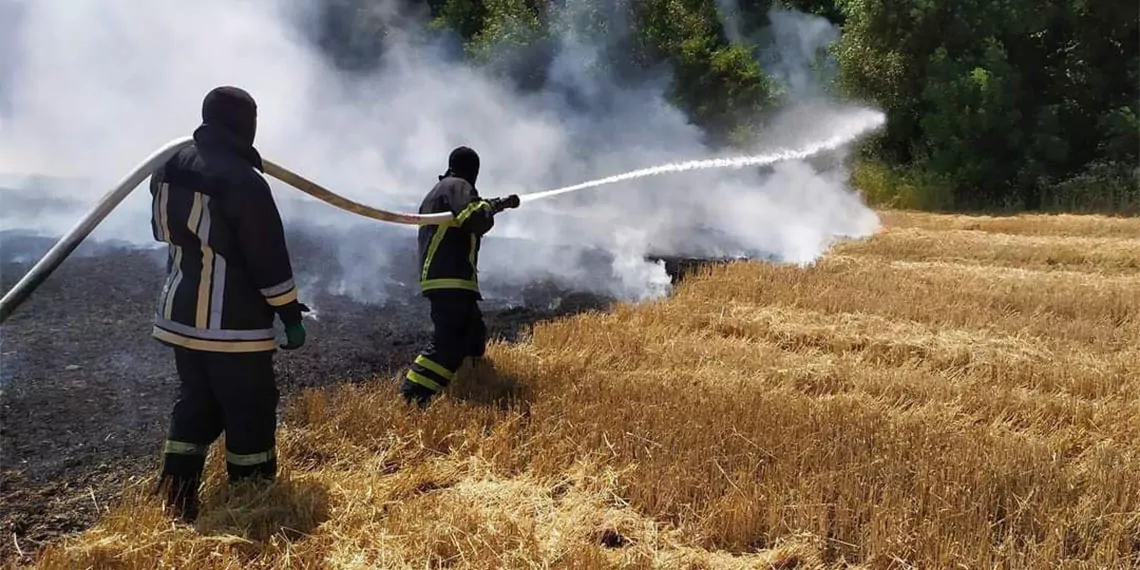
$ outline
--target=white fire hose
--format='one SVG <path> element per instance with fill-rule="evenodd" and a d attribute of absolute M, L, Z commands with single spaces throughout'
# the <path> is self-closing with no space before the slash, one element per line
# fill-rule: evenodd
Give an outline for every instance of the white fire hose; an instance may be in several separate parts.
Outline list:
<path fill-rule="evenodd" d="M 182 148 L 192 143 L 192 138 L 187 137 L 173 141 L 158 150 L 140 164 L 97 204 L 96 208 L 65 235 L 0 301 L 0 324 L 9 316 L 125 197 L 157 168 Z M 856 121 L 849 121 L 832 137 L 795 150 L 784 150 L 764 155 L 696 160 L 669 164 L 638 170 L 562 188 L 518 196 L 523 203 L 564 193 L 647 176 L 705 168 L 739 168 L 772 164 L 780 161 L 803 159 L 824 151 L 836 149 L 883 124 L 886 117 L 879 112 L 867 111 Z M 419 226 L 445 223 L 454 219 L 451 213 L 425 214 L 395 213 L 363 205 L 336 194 L 268 160 L 263 159 L 264 172 L 293 187 L 343 210 L 385 222 Z"/>
<path fill-rule="evenodd" d="M 150 155 L 125 177 L 97 203 L 95 209 L 79 222 L 50 249 L 47 254 L 28 271 L 18 283 L 0 299 L 0 323 L 6 321 L 13 311 L 28 298 L 31 294 L 76 248 L 115 207 L 158 168 L 179 151 L 194 142 L 192 137 L 184 137 L 170 142 Z M 269 175 L 301 191 L 343 210 L 380 221 L 417 226 L 445 223 L 453 219 L 452 213 L 426 214 L 397 213 L 370 207 L 345 198 L 271 161 L 263 159 L 264 172 Z"/>

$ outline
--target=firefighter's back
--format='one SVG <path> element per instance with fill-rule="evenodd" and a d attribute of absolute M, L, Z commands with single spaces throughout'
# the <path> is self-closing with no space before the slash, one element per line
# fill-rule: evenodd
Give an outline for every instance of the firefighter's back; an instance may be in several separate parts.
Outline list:
<path fill-rule="evenodd" d="M 272 329 L 274 313 L 251 278 L 246 260 L 234 231 L 244 193 L 255 187 L 256 174 L 246 161 L 231 153 L 192 145 L 178 153 L 152 177 L 151 186 L 155 211 L 152 225 L 156 239 L 170 245 L 169 275 L 156 306 L 155 336 L 168 344 L 211 351 L 232 352 L 270 351 L 275 349 Z"/>

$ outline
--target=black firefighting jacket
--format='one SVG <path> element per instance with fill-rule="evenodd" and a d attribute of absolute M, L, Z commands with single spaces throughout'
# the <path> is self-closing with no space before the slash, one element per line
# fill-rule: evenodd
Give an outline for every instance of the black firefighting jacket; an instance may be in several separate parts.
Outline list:
<path fill-rule="evenodd" d="M 273 320 L 276 313 L 286 323 L 300 321 L 300 309 L 282 222 L 267 182 L 255 171 L 263 168 L 256 150 L 229 131 L 206 123 L 194 132 L 194 144 L 180 151 L 152 175 L 150 187 L 153 207 L 152 228 L 155 239 L 169 245 L 168 276 L 157 302 L 153 336 L 165 344 L 210 352 L 259 352 L 276 350 Z"/>
<path fill-rule="evenodd" d="M 466 180 L 449 174 L 443 177 L 427 195 L 423 201 L 419 210 L 420 214 L 451 212 L 455 220 L 445 224 L 420 226 L 418 237 L 421 291 L 426 295 L 434 291 L 447 290 L 461 290 L 472 291 L 480 298 L 477 274 L 478 258 L 482 236 L 492 228 L 494 223 L 494 214 L 490 203 L 482 199 L 473 185 Z"/>

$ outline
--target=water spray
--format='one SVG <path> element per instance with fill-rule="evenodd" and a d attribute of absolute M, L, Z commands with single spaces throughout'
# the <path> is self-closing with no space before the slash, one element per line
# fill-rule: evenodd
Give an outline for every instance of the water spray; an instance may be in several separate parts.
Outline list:
<path fill-rule="evenodd" d="M 193 143 L 192 137 L 184 137 L 170 142 L 147 157 L 98 202 L 95 208 L 56 243 L 0 301 L 0 323 L 5 322 L 12 313 L 76 248 L 123 199 L 177 152 Z M 675 163 L 642 169 L 561 188 L 520 195 L 523 203 L 571 192 L 645 177 L 683 171 L 719 168 L 737 168 L 768 165 L 783 161 L 804 159 L 819 153 L 836 149 L 879 127 L 885 118 L 879 113 L 874 113 L 872 117 L 847 125 L 840 134 L 796 150 L 785 150 L 763 155 L 699 160 Z M 379 221 L 408 225 L 436 225 L 452 221 L 455 217 L 450 213 L 426 214 L 393 212 L 364 205 L 337 194 L 267 159 L 263 159 L 264 172 L 288 185 L 340 209 Z"/>
<path fill-rule="evenodd" d="M 865 124 L 859 124 L 844 132 L 823 141 L 811 144 L 797 150 L 783 150 L 768 154 L 762 155 L 707 159 L 673 163 L 642 169 L 561 188 L 520 195 L 520 201 L 524 203 L 589 188 L 651 176 L 686 171 L 719 168 L 737 168 L 764 166 L 784 161 L 805 159 L 820 153 L 837 149 L 851 142 L 866 132 L 882 124 L 882 116 L 877 114 L 871 121 Z"/>

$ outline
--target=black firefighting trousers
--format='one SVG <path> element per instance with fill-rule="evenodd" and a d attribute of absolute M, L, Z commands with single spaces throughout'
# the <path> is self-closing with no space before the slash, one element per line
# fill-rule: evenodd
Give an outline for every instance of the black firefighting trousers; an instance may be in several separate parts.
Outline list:
<path fill-rule="evenodd" d="M 200 480 L 209 446 L 224 432 L 228 475 L 232 481 L 252 477 L 272 479 L 276 476 L 277 466 L 275 450 L 276 412 L 279 396 L 273 368 L 273 353 L 218 353 L 175 348 L 176 367 L 181 382 L 179 396 L 173 408 L 165 449 L 162 479 L 184 489 L 191 494 L 195 493 Z"/>
<path fill-rule="evenodd" d="M 406 400 L 424 405 L 434 396 L 446 388 L 453 380 L 466 357 L 480 358 L 484 355 L 487 331 L 476 295 L 472 292 L 457 290 L 444 290 L 429 293 L 430 313 L 434 329 L 432 340 L 422 353 L 414 360 L 401 386 L 401 392 Z"/>

